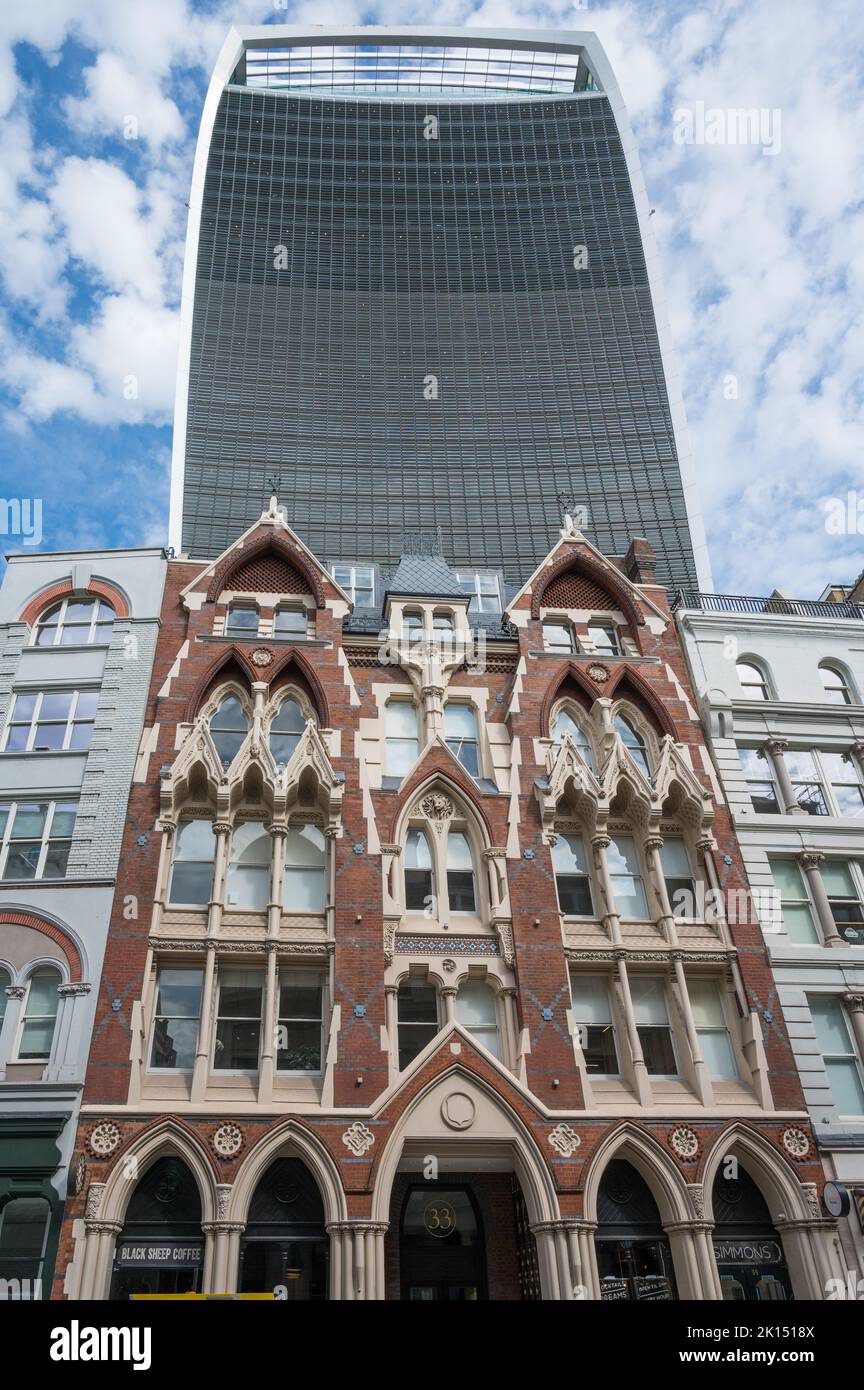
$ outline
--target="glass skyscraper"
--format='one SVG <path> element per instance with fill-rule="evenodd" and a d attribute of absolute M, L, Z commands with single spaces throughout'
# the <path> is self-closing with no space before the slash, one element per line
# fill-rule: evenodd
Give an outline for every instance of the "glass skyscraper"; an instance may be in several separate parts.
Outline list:
<path fill-rule="evenodd" d="M 474 30 L 308 29 L 268 26 L 230 32 L 211 83 L 202 124 L 190 203 L 172 488 L 172 543 L 196 557 L 215 556 L 256 518 L 274 482 L 293 528 L 320 558 L 395 566 L 407 534 L 438 529 L 449 562 L 522 581 L 553 544 L 566 508 L 604 554 L 623 554 L 632 536 L 645 536 L 657 550 L 660 582 L 706 585 L 707 567 L 679 389 L 670 359 L 647 204 L 632 135 L 608 62 L 594 35 Z"/>

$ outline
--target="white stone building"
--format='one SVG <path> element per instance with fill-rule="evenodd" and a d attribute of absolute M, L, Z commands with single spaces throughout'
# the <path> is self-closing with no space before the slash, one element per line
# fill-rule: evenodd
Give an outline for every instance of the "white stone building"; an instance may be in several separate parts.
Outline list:
<path fill-rule="evenodd" d="M 827 1172 L 848 1191 L 826 1195 L 850 1207 L 839 1227 L 847 1268 L 860 1276 L 864 1266 L 864 798 L 864 582 L 827 589 L 818 601 L 794 601 L 776 593 L 769 599 L 682 593 L 677 596 L 678 622 L 724 792 L 730 806 L 774 970 L 774 978 Z"/>

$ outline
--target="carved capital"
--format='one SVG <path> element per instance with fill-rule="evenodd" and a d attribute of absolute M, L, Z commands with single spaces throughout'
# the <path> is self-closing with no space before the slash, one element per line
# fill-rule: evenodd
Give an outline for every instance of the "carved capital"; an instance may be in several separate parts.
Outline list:
<path fill-rule="evenodd" d="M 843 1001 L 851 1013 L 864 1014 L 864 993 L 849 992 L 843 995 Z"/>
<path fill-rule="evenodd" d="M 806 850 L 800 852 L 797 856 L 798 862 L 805 872 L 820 868 L 825 860 L 825 855 L 823 852 L 814 850 Z"/>

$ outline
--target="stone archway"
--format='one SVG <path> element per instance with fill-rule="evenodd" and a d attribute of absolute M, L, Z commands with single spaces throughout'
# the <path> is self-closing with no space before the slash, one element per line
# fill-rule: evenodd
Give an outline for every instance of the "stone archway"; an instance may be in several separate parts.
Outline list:
<path fill-rule="evenodd" d="M 629 1163 L 645 1186 L 656 1209 L 661 1234 L 669 1243 L 677 1298 L 705 1300 L 718 1297 L 707 1239 L 706 1223 L 694 1205 L 688 1186 L 671 1157 L 650 1134 L 634 1125 L 625 1124 L 606 1136 L 594 1154 L 586 1176 L 584 1198 L 586 1262 L 591 1278 L 587 1281 L 591 1298 L 601 1298 L 601 1278 L 594 1236 L 601 1221 L 601 1185 L 609 1165 L 617 1160 Z"/>
<path fill-rule="evenodd" d="M 544 1299 L 572 1298 L 575 1279 L 565 1221 L 561 1220 L 553 1176 L 522 1117 L 492 1086 L 457 1064 L 433 1080 L 408 1104 L 391 1134 L 376 1170 L 371 1218 L 381 1241 L 375 1297 L 384 1297 L 384 1233 L 390 1230 L 387 1284 L 387 1296 L 399 1296 L 403 1289 L 402 1262 L 394 1247 L 404 1230 L 404 1215 L 413 1192 L 438 1192 L 443 1206 L 469 1213 L 486 1243 L 483 1259 L 488 1263 L 494 1240 L 502 1238 L 494 1218 L 495 1207 L 519 1238 L 536 1248 L 537 1279 Z M 461 1276 L 455 1268 L 448 1273 L 442 1259 L 440 1279 L 429 1266 L 425 1284 L 442 1289 L 449 1282 L 458 1287 Z M 478 1260 L 468 1284 L 478 1292 L 451 1296 L 483 1297 L 483 1260 Z M 518 1269 L 504 1281 L 516 1298 L 520 1281 Z M 524 1202 L 525 1221 L 518 1222 L 516 1195 Z"/>
<path fill-rule="evenodd" d="M 743 1125 L 733 1125 L 716 1141 L 705 1163 L 703 1178 L 705 1216 L 712 1228 L 719 1213 L 715 1208 L 715 1184 L 725 1162 L 731 1159 L 742 1167 L 761 1195 L 773 1230 L 780 1239 L 794 1299 L 826 1299 L 828 1281 L 845 1276 L 833 1242 L 831 1225 L 821 1217 L 816 1192 L 803 1186 L 794 1170 L 768 1139 Z M 715 1266 L 715 1274 L 719 1287 L 720 1277 Z"/>

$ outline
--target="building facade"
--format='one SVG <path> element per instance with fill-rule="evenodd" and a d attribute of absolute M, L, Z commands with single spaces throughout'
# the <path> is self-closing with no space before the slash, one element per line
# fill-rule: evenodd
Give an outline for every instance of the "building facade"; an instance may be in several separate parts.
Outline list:
<path fill-rule="evenodd" d="M 11 555 L 0 588 L 0 1281 L 7 1297 L 49 1297 L 64 1200 L 77 1183 L 71 1160 L 133 767 L 138 748 L 158 627 L 166 560 L 161 550 Z"/>
<path fill-rule="evenodd" d="M 723 904 L 747 884 L 732 825 L 703 737 L 679 639 L 646 541 L 633 541 L 621 566 L 610 563 L 568 520 L 549 556 L 491 612 L 480 585 L 470 598 L 441 555 L 418 543 L 382 586 L 376 625 L 288 526 L 276 501 L 215 561 L 170 560 L 139 761 L 131 798 L 76 1148 L 84 1179 L 68 1203 L 54 1296 L 107 1299 L 143 1292 L 272 1293 L 278 1298 L 374 1300 L 819 1298 L 842 1267 L 835 1225 L 819 1206 L 823 1174 L 758 921 L 747 911 L 730 923 Z"/>
<path fill-rule="evenodd" d="M 677 600 L 678 622 L 751 885 L 761 900 L 763 929 L 773 969 L 776 997 L 782 1006 L 814 1131 L 830 1179 L 847 1189 L 833 1198 L 845 1208 L 840 1227 L 847 1270 L 864 1274 L 864 793 L 864 607 L 860 587 L 829 589 L 818 601 L 792 601 L 779 594 L 753 599 L 683 593 Z"/>
<path fill-rule="evenodd" d="M 709 586 L 707 554 L 643 176 L 616 79 L 594 34 L 526 31 L 267 26 L 232 30 L 219 57 L 205 104 L 190 196 L 174 438 L 171 540 L 177 551 L 212 559 L 254 521 L 276 480 L 295 532 L 324 561 L 352 555 L 358 563 L 395 567 L 406 535 L 438 527 L 455 568 L 501 569 L 512 584 L 544 557 L 558 532 L 563 494 L 580 513 L 583 530 L 605 554 L 622 556 L 633 533 L 649 537 L 663 582 Z"/>

